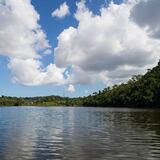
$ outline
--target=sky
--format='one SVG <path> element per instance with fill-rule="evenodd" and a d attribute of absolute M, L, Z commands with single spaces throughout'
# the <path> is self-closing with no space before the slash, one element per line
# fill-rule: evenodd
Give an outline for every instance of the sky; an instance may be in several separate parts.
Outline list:
<path fill-rule="evenodd" d="M 159 61 L 160 47 L 160 1 L 156 0 L 76 0 L 4 0 L 0 0 L 0 95 L 15 96 L 35 96 L 56 95 L 74 97 L 87 95 L 104 88 L 116 84 L 124 83 L 134 75 L 139 74 L 144 74 L 148 68 L 152 68 Z"/>

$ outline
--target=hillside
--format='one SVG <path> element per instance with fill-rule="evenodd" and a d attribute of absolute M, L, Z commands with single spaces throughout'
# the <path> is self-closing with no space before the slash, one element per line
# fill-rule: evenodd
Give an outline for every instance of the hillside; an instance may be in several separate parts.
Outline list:
<path fill-rule="evenodd" d="M 160 107 L 160 63 L 159 61 L 158 65 L 151 70 L 147 70 L 149 71 L 143 76 L 139 75 L 134 77 L 125 84 L 117 85 L 116 85 L 111 88 L 106 88 L 98 93 L 94 94 L 96 95 L 86 97 L 83 102 L 83 105 L 88 106 L 104 106 L 123 107 Z"/>

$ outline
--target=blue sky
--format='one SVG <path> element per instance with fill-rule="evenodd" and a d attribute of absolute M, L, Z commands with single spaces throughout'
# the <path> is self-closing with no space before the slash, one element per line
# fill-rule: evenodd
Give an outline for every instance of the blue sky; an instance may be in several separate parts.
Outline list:
<path fill-rule="evenodd" d="M 148 31 L 142 27 L 146 25 L 150 27 L 150 34 L 156 28 L 146 20 L 142 26 L 135 13 L 143 15 L 143 10 L 139 11 L 136 7 L 137 4 L 127 4 L 122 7 L 123 0 L 114 0 L 108 11 L 107 9 L 111 1 L 109 0 L 87 0 L 83 5 L 80 1 L 68 0 L 31 0 L 31 3 L 26 5 L 31 7 L 28 13 L 33 11 L 34 20 L 28 23 L 36 22 L 35 26 L 31 26 L 27 24 L 30 28 L 25 32 L 33 34 L 37 37 L 37 32 L 42 31 L 47 37 L 42 37 L 42 41 L 48 43 L 44 45 L 43 49 L 38 51 L 35 49 L 34 51 L 41 55 L 47 47 L 52 50 L 52 54 L 47 54 L 37 60 L 37 58 L 18 55 L 19 53 L 15 47 L 15 52 L 11 51 L 11 53 L 0 44 L 0 62 L 0 71 L 1 75 L 0 82 L 0 95 L 15 96 L 32 96 L 57 95 L 74 97 L 87 95 L 96 91 L 101 90 L 108 85 L 126 81 L 134 74 L 144 73 L 147 67 L 151 67 L 154 66 L 158 59 L 158 48 L 154 52 L 155 59 L 149 57 L 151 50 L 156 47 L 154 46 L 159 44 L 159 39 L 155 44 L 153 37 L 149 37 Z M 23 75 L 21 76 L 20 68 L 32 63 L 33 61 L 36 72 L 41 74 L 36 77 L 44 76 L 42 75 L 49 72 L 47 67 L 52 64 L 51 69 L 55 63 L 54 58 L 57 58 L 57 66 L 61 69 L 69 66 L 73 66 L 73 70 L 76 74 L 69 83 L 55 84 L 55 80 L 51 81 L 51 80 L 46 84 L 41 82 L 35 83 L 35 79 L 31 80 L 26 76 L 29 75 L 29 69 L 23 70 Z M 20 29 L 26 25 L 24 21 L 30 21 L 25 13 L 19 18 L 21 12 L 15 12 L 12 17 L 10 13 L 5 21 L 8 26 L 14 16 L 17 18 L 15 27 L 20 28 Z M 64 2 L 68 5 L 70 13 L 61 18 L 51 16 L 52 12 L 59 8 Z M 135 46 L 134 51 L 129 43 L 133 44 L 138 40 L 129 35 L 141 36 L 144 43 Z M 16 10 L 22 11 L 21 10 L 15 0 L 10 4 L 5 0 L 7 5 L 12 7 Z M 67 91 L 68 84 L 72 84 L 75 89 L 73 92 Z M 0 29 L 7 35 L 4 26 L 0 27 Z M 103 36 L 104 34 L 104 44 L 99 42 Z M 76 3 L 80 4 L 83 9 L 77 8 Z M 8 37 L 4 36 L 0 41 L 10 41 L 4 38 Z M 5 18 L 0 14 L 0 23 Z M 153 42 L 153 45 L 147 48 L 149 42 Z M 75 53 L 74 45 L 75 46 L 80 49 Z M 64 39 L 65 37 L 70 37 L 67 43 Z M 91 26 L 88 31 L 84 26 Z M 68 43 L 72 45 L 73 49 L 68 47 Z M 89 16 L 89 9 L 93 13 Z M 66 56 L 70 58 L 68 60 L 64 60 Z M 92 37 L 95 33 L 95 42 Z M 39 61 L 43 67 L 40 69 Z M 61 58 L 61 52 L 65 56 Z M 146 53 L 146 59 L 142 59 Z M 38 19 L 36 13 L 41 17 Z M 85 59 L 80 58 L 86 55 Z M 72 33 L 76 36 L 72 38 Z M 75 54 L 76 62 L 73 58 Z M 41 25 L 40 29 L 36 26 Z M 11 43 L 16 40 L 16 35 L 15 38 Z M 34 49 L 28 47 L 25 49 Z M 10 22 L 6 21 L 11 18 Z M 24 26 L 20 25 L 24 22 Z M 8 33 L 12 33 L 9 29 Z M 122 47 L 118 45 L 122 43 Z M 57 51 L 53 50 L 57 47 Z M 130 49 L 130 53 L 126 52 Z M 100 76 L 102 80 L 98 80 Z M 123 37 L 123 32 L 126 37 Z M 27 80 L 22 78 L 27 77 Z M 81 44 L 86 41 L 87 43 Z M 84 45 L 87 48 L 83 48 Z M 22 35 L 23 40 L 25 39 Z M 56 38 L 60 37 L 59 40 Z M 6 11 L 7 16 L 8 11 Z M 16 31 L 18 35 L 18 30 Z"/>

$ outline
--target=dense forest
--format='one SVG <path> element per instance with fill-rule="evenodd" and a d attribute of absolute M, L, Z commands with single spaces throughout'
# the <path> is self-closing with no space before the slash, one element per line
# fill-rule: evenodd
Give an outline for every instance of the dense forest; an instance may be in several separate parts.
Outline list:
<path fill-rule="evenodd" d="M 141 75 L 133 76 L 127 83 L 119 85 L 115 85 L 112 87 L 105 88 L 103 91 L 99 91 L 99 93 L 95 93 L 95 95 L 91 96 L 85 97 L 83 101 L 83 105 L 90 106 L 103 106 L 122 107 L 160 107 L 160 63 L 159 61 L 158 65 L 151 70 L 147 70 L 149 71 L 144 75 Z"/>
<path fill-rule="evenodd" d="M 106 88 L 102 91 L 93 94 L 86 97 L 82 97 L 72 98 L 56 96 L 33 97 L 21 98 L 13 97 L 1 96 L 0 99 L 0 105 L 3 106 L 93 106 L 114 107 L 160 107 L 160 61 L 157 66 L 150 70 L 148 70 L 146 74 L 142 76 L 143 75 L 138 75 L 134 76 L 126 83 L 120 84 L 122 85 L 115 85 L 111 87 Z"/>

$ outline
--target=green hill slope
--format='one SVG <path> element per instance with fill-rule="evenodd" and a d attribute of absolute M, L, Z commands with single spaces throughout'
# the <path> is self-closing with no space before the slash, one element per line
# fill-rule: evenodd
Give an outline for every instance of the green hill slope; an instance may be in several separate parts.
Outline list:
<path fill-rule="evenodd" d="M 83 105 L 88 106 L 99 106 L 128 107 L 160 107 L 160 62 L 158 65 L 151 70 L 147 70 L 149 71 L 143 76 L 137 75 L 139 76 L 135 76 L 125 84 L 117 85 L 116 85 L 111 88 L 107 88 L 100 92 L 95 94 L 94 96 L 89 96 L 84 99 L 83 104 Z"/>

